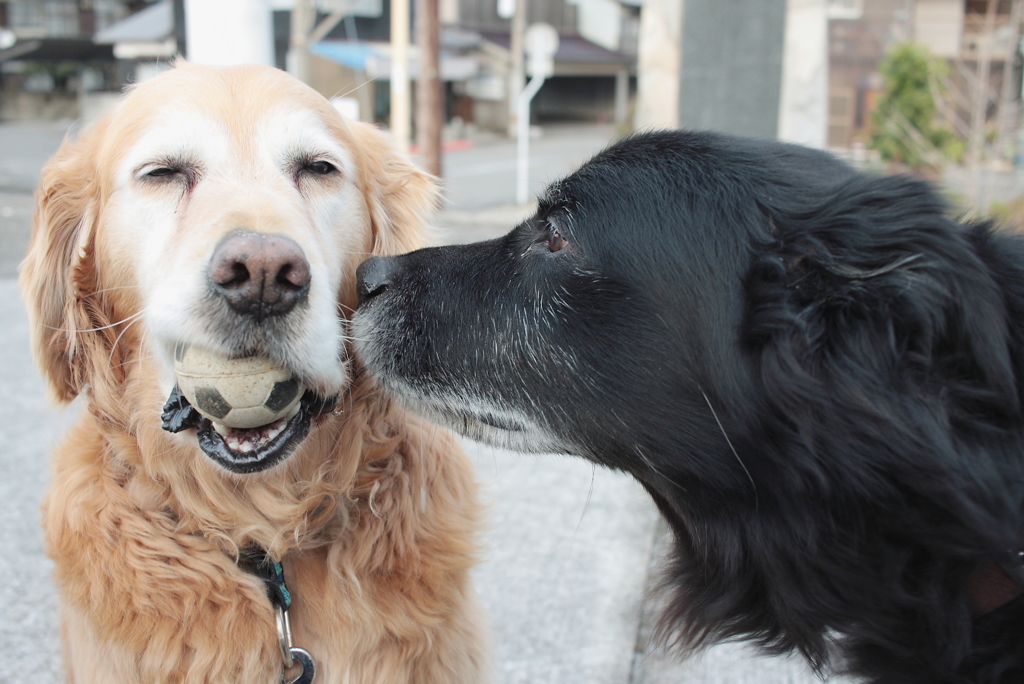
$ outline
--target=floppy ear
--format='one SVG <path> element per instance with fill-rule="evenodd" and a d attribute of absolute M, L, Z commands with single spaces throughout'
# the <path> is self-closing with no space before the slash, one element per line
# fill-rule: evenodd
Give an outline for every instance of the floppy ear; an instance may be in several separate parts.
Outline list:
<path fill-rule="evenodd" d="M 360 153 L 361 186 L 365 195 L 372 225 L 373 239 L 372 251 L 374 255 L 390 255 L 408 252 L 423 246 L 425 241 L 425 217 L 438 208 L 439 184 L 435 177 L 419 169 L 404 155 L 398 152 L 390 140 L 372 125 L 356 122 L 348 122 L 354 138 L 354 143 Z"/>
<path fill-rule="evenodd" d="M 31 342 L 34 356 L 48 382 L 51 396 L 61 403 L 74 399 L 88 382 L 87 346 L 99 342 L 83 338 L 83 332 L 102 327 L 107 324 L 96 302 L 91 302 L 84 295 L 95 290 L 94 231 L 98 219 L 99 195 L 95 159 L 95 146 L 103 132 L 94 128 L 79 142 L 65 141 L 57 153 L 43 169 L 37 194 L 33 229 L 28 252 L 20 268 L 20 286 L 30 319 Z"/>
<path fill-rule="evenodd" d="M 835 450 L 851 448 L 850 463 L 863 455 L 890 449 L 894 458 L 923 451 L 922 444 L 932 441 L 931 455 L 948 448 L 948 425 L 1011 424 L 1019 420 L 1021 404 L 1011 350 L 1007 299 L 982 253 L 995 238 L 987 225 L 963 225 L 945 216 L 946 205 L 925 183 L 901 177 L 859 178 L 806 211 L 768 210 L 776 241 L 762 247 L 746 278 L 747 317 L 744 336 L 765 392 L 790 423 L 804 433 L 804 443 L 831 444 Z M 834 436 L 867 436 L 873 426 L 876 443 L 837 447 Z"/>
<path fill-rule="evenodd" d="M 846 506 L 846 514 L 861 516 L 860 529 L 868 529 L 884 516 L 889 541 L 870 545 L 876 567 L 909 567 L 913 553 L 938 551 L 962 565 L 963 554 L 996 556 L 1019 545 L 1020 506 L 1006 473 L 1018 468 L 1021 415 L 1019 329 L 1012 313 L 1020 296 L 1013 292 L 1020 247 L 985 224 L 963 225 L 945 216 L 945 204 L 921 182 L 890 177 L 855 179 L 817 208 L 803 213 L 771 212 L 776 242 L 763 246 L 746 279 L 747 315 L 744 340 L 766 416 L 758 439 L 782 455 L 776 461 L 809 500 L 868 499 L 881 508 Z M 937 563 L 931 578 L 914 573 L 917 587 L 939 586 L 960 570 Z M 906 600 L 907 594 L 893 594 L 892 606 Z"/>

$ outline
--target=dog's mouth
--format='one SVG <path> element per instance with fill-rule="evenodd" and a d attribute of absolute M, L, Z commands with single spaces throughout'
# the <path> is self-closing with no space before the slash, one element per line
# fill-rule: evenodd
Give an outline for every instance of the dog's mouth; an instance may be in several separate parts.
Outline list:
<path fill-rule="evenodd" d="M 337 401 L 337 397 L 322 397 L 310 391 L 304 394 L 294 413 L 262 426 L 251 428 L 233 428 L 215 423 L 194 409 L 176 385 L 165 404 L 161 417 L 163 429 L 174 434 L 195 427 L 199 448 L 213 461 L 230 472 L 245 474 L 258 472 L 271 468 L 287 458 L 308 434 L 314 419 L 332 409 Z"/>
<path fill-rule="evenodd" d="M 469 424 L 476 422 L 488 427 L 509 432 L 526 432 L 527 428 L 517 420 L 484 412 L 462 413 L 451 412 L 455 420 L 462 420 Z"/>

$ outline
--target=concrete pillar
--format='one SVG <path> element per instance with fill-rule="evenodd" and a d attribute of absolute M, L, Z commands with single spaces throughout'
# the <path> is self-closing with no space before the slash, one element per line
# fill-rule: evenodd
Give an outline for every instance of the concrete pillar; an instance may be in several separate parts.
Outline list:
<path fill-rule="evenodd" d="M 827 0 L 646 0 L 642 9 L 638 63 L 638 92 L 635 122 L 637 128 L 673 127 L 714 130 L 745 136 L 780 139 L 823 148 L 827 141 L 828 72 L 827 31 Z"/>
<path fill-rule="evenodd" d="M 265 0 L 185 0 L 185 13 L 187 57 L 191 62 L 218 65 L 257 64 L 274 65 L 274 50 L 271 1 Z"/>
<path fill-rule="evenodd" d="M 679 94 L 682 64 L 682 28 L 684 0 L 646 0 L 641 11 L 640 32 L 638 51 L 638 89 L 634 125 L 636 129 L 673 128 L 679 126 Z"/>
<path fill-rule="evenodd" d="M 828 107 L 828 25 L 826 0 L 788 0 L 782 66 L 782 81 L 778 117 L 778 139 L 824 149 L 827 143 Z"/>
<path fill-rule="evenodd" d="M 685 0 L 682 22 L 682 73 L 679 95 L 679 126 L 692 129 L 711 129 L 733 134 L 774 139 L 778 132 L 784 33 L 786 21 L 787 0 Z"/>

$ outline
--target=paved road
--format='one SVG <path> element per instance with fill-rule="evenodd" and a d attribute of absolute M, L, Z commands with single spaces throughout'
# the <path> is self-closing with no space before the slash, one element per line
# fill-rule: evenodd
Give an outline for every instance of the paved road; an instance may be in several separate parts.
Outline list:
<path fill-rule="evenodd" d="M 516 159 L 514 143 L 504 138 L 479 136 L 472 148 L 446 154 L 443 164 L 447 209 L 455 211 L 479 211 L 497 206 L 512 205 L 515 201 Z M 599 126 L 551 125 L 534 131 L 541 134 L 530 141 L 529 188 L 531 196 L 538 194 L 546 184 L 569 173 L 615 137 L 615 128 L 610 125 Z"/>
<path fill-rule="evenodd" d="M 570 458 L 521 456 L 467 442 L 466 446 L 477 465 L 490 513 L 485 556 L 474 578 L 493 619 L 495 681 L 499 684 L 669 684 L 809 684 L 818 680 L 798 661 L 755 657 L 741 645 L 720 646 L 681 664 L 647 642 L 654 605 L 646 593 L 667 541 L 655 510 L 639 486 L 630 479 Z M 56 626 L 56 601 L 49 578 L 50 564 L 42 550 L 38 508 L 47 479 L 47 453 L 78 409 L 57 412 L 46 405 L 42 383 L 29 357 L 27 324 L 12 277 L 27 243 L 32 195 L 42 161 L 58 146 L 67 126 L 48 124 L 0 125 L 0 413 L 0 434 L 6 447 L 0 454 L 0 606 L 0 684 L 55 684 L 61 679 Z M 510 229 L 523 211 L 511 207 L 515 148 L 505 140 L 483 140 L 473 149 L 450 154 L 446 160 L 449 208 L 439 219 L 442 241 L 479 239 Z M 612 138 L 610 127 L 552 129 L 533 145 L 539 160 L 534 188 L 569 171 Z"/>

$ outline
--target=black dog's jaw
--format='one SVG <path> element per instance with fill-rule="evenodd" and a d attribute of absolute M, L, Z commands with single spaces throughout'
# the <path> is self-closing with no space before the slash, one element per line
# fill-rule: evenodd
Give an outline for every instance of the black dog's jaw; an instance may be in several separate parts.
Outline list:
<path fill-rule="evenodd" d="M 929 186 L 907 178 L 861 176 L 822 152 L 708 134 L 664 133 L 637 136 L 613 146 L 548 190 L 536 215 L 499 240 L 372 261 L 361 268 L 362 305 L 353 322 L 358 354 L 380 382 L 420 410 L 475 438 L 527 450 L 559 450 L 631 473 L 646 487 L 674 529 L 678 549 L 667 579 L 677 595 L 665 615 L 665 631 L 685 647 L 732 637 L 751 638 L 771 652 L 798 650 L 822 668 L 837 640 L 841 666 L 878 682 L 1024 682 L 1024 596 L 975 618 L 972 572 L 1009 559 L 1024 530 L 1024 430 L 1021 387 L 1024 365 L 1024 246 L 1018 238 L 954 222 Z"/>
<path fill-rule="evenodd" d="M 500 367 L 510 362 L 502 357 L 503 353 L 526 354 L 525 344 L 544 344 L 541 340 L 527 342 L 528 331 L 491 328 L 487 349 L 480 349 L 481 340 L 449 328 L 444 336 L 433 335 L 435 329 L 460 316 L 451 306 L 462 307 L 468 316 L 498 316 L 481 312 L 489 294 L 477 291 L 443 294 L 439 291 L 426 295 L 421 303 L 410 307 L 401 291 L 415 278 L 437 284 L 443 291 L 443 282 L 453 282 L 459 275 L 445 271 L 450 266 L 458 269 L 458 261 L 431 261 L 431 251 L 417 252 L 425 258 L 424 262 L 407 260 L 401 273 L 391 271 L 397 260 L 373 256 L 359 267 L 358 276 L 361 312 L 353 321 L 353 337 L 373 341 L 361 347 L 365 366 L 383 371 L 375 376 L 387 389 L 417 411 L 479 441 L 523 451 L 545 452 L 565 450 L 565 442 L 512 401 L 505 399 L 494 384 L 501 381 Z M 468 258 L 472 261 L 474 249 L 484 256 L 489 242 L 458 249 L 469 250 Z M 397 324 L 395 330 L 378 323 L 386 321 Z M 462 377 L 475 379 L 471 382 L 458 381 Z M 508 315 L 514 303 L 507 302 Z M 493 301 L 492 306 L 503 307 L 501 303 Z M 537 346 L 531 352 L 543 353 Z M 457 369 L 447 367 L 451 362 Z"/>

